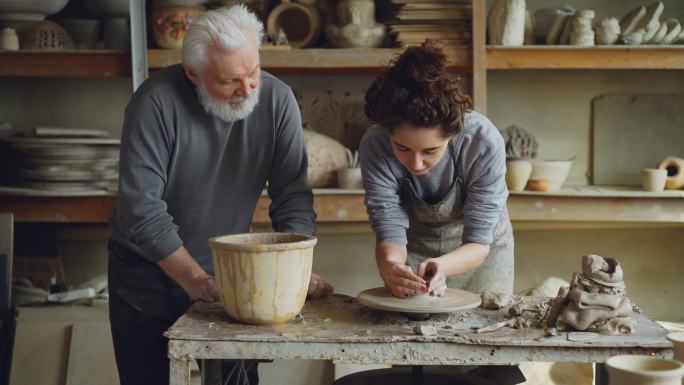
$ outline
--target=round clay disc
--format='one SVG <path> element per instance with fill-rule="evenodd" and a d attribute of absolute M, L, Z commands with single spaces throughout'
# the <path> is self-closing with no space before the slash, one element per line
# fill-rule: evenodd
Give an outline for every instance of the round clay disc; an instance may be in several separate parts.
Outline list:
<path fill-rule="evenodd" d="M 480 306 L 481 302 L 480 295 L 470 292 L 458 289 L 448 288 L 443 296 L 439 297 L 426 294 L 420 294 L 406 298 L 399 298 L 395 297 L 384 287 L 379 287 L 366 290 L 358 294 L 358 301 L 362 304 L 375 309 L 408 313 L 444 313 L 470 309 Z"/>

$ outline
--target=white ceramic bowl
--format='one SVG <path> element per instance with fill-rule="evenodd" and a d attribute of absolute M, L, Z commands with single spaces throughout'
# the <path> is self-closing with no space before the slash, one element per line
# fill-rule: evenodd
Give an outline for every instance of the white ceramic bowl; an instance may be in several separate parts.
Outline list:
<path fill-rule="evenodd" d="M 533 160 L 533 168 L 528 183 L 528 189 L 539 191 L 559 191 L 567 177 L 573 162 L 572 160 Z M 539 188 L 531 187 L 535 186 Z"/>
<path fill-rule="evenodd" d="M 680 385 L 684 374 L 684 365 L 676 361 L 657 358 L 645 355 L 621 355 L 610 357 L 606 362 L 610 385 L 640 385 L 644 384 L 671 385 Z"/>
<path fill-rule="evenodd" d="M 62 10 L 68 2 L 68 0 L 15 0 L 11 1 L 0 1 L 0 20 L 8 20 L 12 21 L 17 20 L 33 21 L 35 22 L 44 20 L 46 15 L 54 14 Z"/>

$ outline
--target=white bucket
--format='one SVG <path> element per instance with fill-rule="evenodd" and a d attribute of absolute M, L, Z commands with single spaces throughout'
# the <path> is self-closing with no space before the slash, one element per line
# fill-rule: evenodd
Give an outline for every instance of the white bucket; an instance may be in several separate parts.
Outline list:
<path fill-rule="evenodd" d="M 282 323 L 291 319 L 301 311 L 305 301 L 312 268 L 313 250 L 318 238 L 312 236 L 289 233 L 249 233 L 218 236 L 210 239 L 209 244 L 212 250 L 216 278 L 220 287 L 224 308 L 231 317 L 239 321 L 252 324 L 267 324 Z"/>

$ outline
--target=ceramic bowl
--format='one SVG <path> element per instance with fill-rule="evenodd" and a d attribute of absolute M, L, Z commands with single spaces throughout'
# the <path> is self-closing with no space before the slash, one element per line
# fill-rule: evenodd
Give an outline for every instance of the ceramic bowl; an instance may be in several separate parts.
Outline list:
<path fill-rule="evenodd" d="M 45 16 L 59 12 L 65 7 L 69 0 L 14 0 L 12 1 L 0 1 L 0 20 L 20 20 L 33 21 L 35 22 L 44 20 Z"/>
<path fill-rule="evenodd" d="M 620 355 L 609 358 L 606 363 L 610 384 L 621 385 L 640 385 L 644 384 L 661 385 L 680 385 L 684 374 L 684 365 L 678 361 L 662 359 L 644 355 Z"/>
<path fill-rule="evenodd" d="M 674 358 L 679 361 L 684 363 L 684 332 L 672 332 L 667 335 L 667 339 L 673 343 L 674 349 Z"/>
<path fill-rule="evenodd" d="M 360 168 L 346 168 L 337 170 L 337 178 L 338 186 L 343 189 L 363 189 L 362 173 Z"/>
<path fill-rule="evenodd" d="M 571 160 L 534 160 L 531 174 L 527 185 L 527 189 L 535 191 L 547 192 L 559 191 L 567 177 L 573 161 Z"/>
<path fill-rule="evenodd" d="M 667 180 L 668 175 L 666 169 L 649 168 L 643 168 L 640 173 L 642 184 L 645 191 L 654 192 L 661 192 L 664 190 Z"/>
<path fill-rule="evenodd" d="M 221 290 L 221 294 L 225 310 L 233 319 L 250 324 L 273 324 L 286 322 L 298 314 L 304 305 L 310 279 L 313 259 L 313 249 L 317 242 L 317 237 L 290 233 L 249 233 L 219 236 L 210 239 L 209 244 L 212 250 L 216 278 Z"/>
<path fill-rule="evenodd" d="M 151 18 L 155 42 L 161 48 L 178 50 L 182 49 L 183 41 L 185 35 L 191 23 L 201 14 L 205 11 L 205 7 L 165 6 L 153 7 Z"/>

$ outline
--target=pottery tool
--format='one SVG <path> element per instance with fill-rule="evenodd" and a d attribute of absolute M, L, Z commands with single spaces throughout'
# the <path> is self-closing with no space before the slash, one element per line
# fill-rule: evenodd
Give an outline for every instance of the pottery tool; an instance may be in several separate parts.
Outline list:
<path fill-rule="evenodd" d="M 458 289 L 448 288 L 442 296 L 434 296 L 427 293 L 420 294 L 405 298 L 399 298 L 395 297 L 384 287 L 379 287 L 366 290 L 358 294 L 357 298 L 360 303 L 371 308 L 382 310 L 409 313 L 431 314 L 434 313 L 445 313 L 471 309 L 480 306 L 481 302 L 480 296 L 474 293 Z"/>

